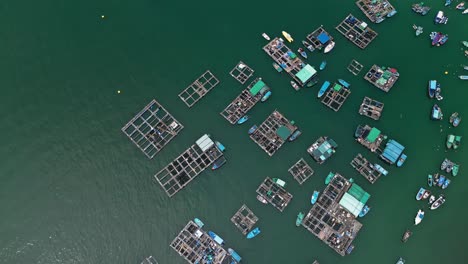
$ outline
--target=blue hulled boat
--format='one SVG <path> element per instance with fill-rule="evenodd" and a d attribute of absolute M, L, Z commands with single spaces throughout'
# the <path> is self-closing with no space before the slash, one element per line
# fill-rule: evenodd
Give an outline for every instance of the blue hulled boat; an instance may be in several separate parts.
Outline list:
<path fill-rule="evenodd" d="M 250 116 L 246 115 L 244 116 L 236 122 L 238 123 L 236 124 L 242 124 L 246 122 L 249 118 L 249 117 Z"/>
<path fill-rule="evenodd" d="M 329 81 L 325 81 L 322 85 L 318 93 L 318 98 L 322 97 L 328 89 L 330 85 L 330 82 Z"/>
<path fill-rule="evenodd" d="M 359 217 L 363 217 L 370 211 L 370 207 L 366 205 L 365 205 L 361 212 L 359 213 Z"/>
<path fill-rule="evenodd" d="M 263 96 L 261 99 L 261 102 L 266 102 L 264 101 L 268 100 L 272 93 L 271 91 L 267 91 Z"/>
<path fill-rule="evenodd" d="M 433 177 L 430 173 L 428 176 L 428 183 L 429 187 L 432 187 L 433 185 Z"/>
<path fill-rule="evenodd" d="M 253 238 L 259 234 L 260 234 L 260 230 L 257 226 L 256 228 L 249 232 L 246 237 L 248 238 L 246 239 L 251 239 Z"/>
<path fill-rule="evenodd" d="M 258 127 L 256 126 L 258 125 L 254 125 L 248 130 L 248 134 L 250 135 L 254 133 Z"/>
<path fill-rule="evenodd" d="M 349 88 L 350 86 L 350 84 L 342 79 L 338 79 L 338 82 L 346 88 Z"/>
<path fill-rule="evenodd" d="M 223 166 L 226 162 L 227 161 L 225 157 L 223 156 L 220 157 L 214 162 L 212 166 L 212 170 L 214 170 L 218 169 Z"/>
<path fill-rule="evenodd" d="M 443 116 L 443 114 L 441 108 L 436 104 L 435 103 L 432 109 L 431 116 L 431 118 L 434 120 L 442 120 Z"/>
<path fill-rule="evenodd" d="M 297 130 L 295 130 L 293 134 L 292 133 L 288 140 L 289 141 L 291 142 L 297 139 L 302 133 L 298 128 Z"/>
<path fill-rule="evenodd" d="M 451 182 L 451 180 L 447 178 L 446 178 L 443 184 L 442 185 L 442 189 L 446 189 Z"/>
<path fill-rule="evenodd" d="M 230 248 L 228 248 L 228 251 L 229 253 L 236 262 L 239 263 L 242 259 L 239 254 L 232 249 Z"/>
<path fill-rule="evenodd" d="M 405 162 L 407 157 L 406 155 L 402 153 L 400 157 L 397 162 L 397 167 L 401 167 L 404 163 Z"/>
<path fill-rule="evenodd" d="M 208 235 L 216 242 L 221 245 L 224 245 L 224 240 L 215 233 L 212 231 L 208 231 Z"/>
<path fill-rule="evenodd" d="M 324 70 L 327 64 L 327 62 L 326 61 L 322 61 L 319 68 L 320 70 Z"/>
<path fill-rule="evenodd" d="M 194 220 L 195 224 L 197 224 L 201 229 L 204 225 L 204 223 L 198 218 L 194 218 Z"/>
<path fill-rule="evenodd" d="M 215 141 L 215 143 L 218 149 L 222 152 L 224 152 L 226 148 L 225 147 L 223 144 L 218 141 Z"/>
<path fill-rule="evenodd" d="M 311 203 L 312 205 L 316 203 L 317 200 L 319 195 L 319 191 L 314 191 L 314 192 L 311 198 Z"/>
<path fill-rule="evenodd" d="M 421 187 L 416 196 L 416 200 L 419 200 L 417 201 L 421 200 L 426 190 L 425 189 Z"/>
<path fill-rule="evenodd" d="M 438 85 L 436 80 L 430 80 L 429 82 L 428 89 L 428 93 L 430 98 L 434 98 L 436 90 Z"/>

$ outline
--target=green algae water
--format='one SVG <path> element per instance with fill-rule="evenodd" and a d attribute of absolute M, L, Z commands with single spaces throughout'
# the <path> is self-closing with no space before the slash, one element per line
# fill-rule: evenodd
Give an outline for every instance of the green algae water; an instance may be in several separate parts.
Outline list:
<path fill-rule="evenodd" d="M 5 0 L 0 5 L 1 66 L 0 143 L 0 263 L 10 264 L 103 263 L 138 263 L 151 254 L 162 264 L 181 264 L 187 262 L 168 246 L 172 240 L 191 218 L 198 217 L 204 221 L 207 229 L 215 231 L 250 264 L 311 263 L 315 258 L 322 263 L 395 263 L 400 255 L 410 263 L 466 263 L 467 213 L 465 203 L 468 160 L 464 141 L 458 151 L 446 151 L 444 146 L 447 133 L 465 136 L 468 129 L 464 120 L 458 128 L 451 128 L 447 120 L 452 112 L 458 111 L 463 118 L 467 118 L 468 83 L 457 79 L 462 72 L 461 64 L 468 64 L 459 41 L 467 40 L 467 17 L 453 7 L 443 8 L 444 1 L 425 1 L 433 8 L 426 17 L 411 12 L 411 3 L 392 1 L 399 13 L 378 25 L 368 23 L 379 35 L 365 50 L 361 50 L 333 29 L 349 13 L 369 22 L 353 1 L 254 2 L 190 1 L 19 1 Z M 355 241 L 355 250 L 345 258 L 340 256 L 305 229 L 294 225 L 297 212 L 310 210 L 310 196 L 314 189 L 324 190 L 323 181 L 330 170 L 355 179 L 371 196 L 369 214 L 360 220 L 364 225 Z M 316 100 L 317 86 L 297 92 L 289 85 L 290 77 L 276 72 L 271 65 L 271 60 L 260 48 L 267 42 L 259 35 L 264 31 L 274 38 L 286 29 L 296 41 L 288 46 L 296 50 L 305 36 L 321 25 L 336 38 L 336 48 L 329 54 L 311 53 L 307 62 L 317 67 L 326 58 L 328 66 L 320 75 L 320 81 L 342 78 L 351 83 L 352 94 L 338 113 L 333 112 Z M 207 170 L 171 199 L 151 177 L 204 133 L 209 133 L 225 144 L 228 163 L 218 171 Z M 155 159 L 148 160 L 119 129 L 154 97 L 186 127 Z M 371 185 L 348 164 L 359 152 L 375 163 L 379 159 L 353 140 L 355 126 L 365 123 L 375 126 L 407 147 L 408 162 L 401 168 L 386 166 L 391 173 Z M 242 126 L 232 126 L 218 114 L 244 87 L 227 74 L 239 60 L 245 61 L 272 88 L 273 94 L 269 101 L 255 106 L 250 113 L 252 119 Z M 253 123 L 260 124 L 275 108 L 294 121 L 304 133 L 295 142 L 286 144 L 271 158 L 248 137 L 247 130 Z M 416 192 L 426 184 L 427 174 L 436 172 L 445 157 L 461 164 L 460 173 L 446 190 L 431 188 L 435 194 L 444 193 L 448 201 L 436 211 L 427 211 L 427 203 L 415 201 Z M 284 178 L 294 198 L 283 213 L 256 201 L 256 188 L 266 176 Z M 208 68 L 222 82 L 190 110 L 176 95 Z M 362 75 L 374 64 L 397 67 L 401 78 L 387 95 L 364 80 Z M 249 206 L 260 219 L 258 225 L 263 231 L 257 238 L 247 241 L 229 220 L 242 204 Z M 307 155 L 306 148 L 323 134 L 332 137 L 339 145 L 337 153 L 324 164 L 318 165 Z M 427 97 L 427 82 L 436 78 L 442 85 L 444 100 L 439 102 L 446 117 L 440 122 L 428 120 L 433 101 Z M 385 108 L 379 122 L 360 116 L 357 112 L 364 95 L 384 102 Z M 314 168 L 315 174 L 300 187 L 287 171 L 301 156 Z M 428 34 L 436 29 L 451 36 L 443 47 L 431 47 Z M 365 68 L 358 77 L 345 70 L 353 58 L 363 64 Z M 433 25 L 433 18 L 439 8 L 449 17 L 448 25 Z M 426 217 L 418 227 L 412 226 L 418 208 L 426 208 Z M 401 237 L 406 228 L 411 228 L 413 235 L 405 245 L 400 242 Z M 413 24 L 424 26 L 424 33 L 417 39 L 412 28 Z"/>

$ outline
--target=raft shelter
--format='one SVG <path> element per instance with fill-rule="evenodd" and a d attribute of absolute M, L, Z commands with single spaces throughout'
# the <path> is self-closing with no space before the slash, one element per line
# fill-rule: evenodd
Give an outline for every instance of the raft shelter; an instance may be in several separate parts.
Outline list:
<path fill-rule="evenodd" d="M 392 88 L 399 77 L 399 75 L 398 71 L 394 68 L 388 68 L 384 66 L 378 66 L 374 64 L 364 77 L 364 79 L 368 81 L 381 90 L 385 92 L 389 92 L 391 88 Z"/>
<path fill-rule="evenodd" d="M 393 7 L 389 1 L 385 0 L 357 0 L 356 4 L 361 10 L 368 18 L 368 19 L 374 23 L 380 23 L 386 19 L 388 17 L 389 17 L 393 16 L 396 12 L 395 8 Z"/>
<path fill-rule="evenodd" d="M 322 24 L 321 26 L 306 36 L 306 41 L 310 42 L 310 43 L 315 49 L 320 50 L 321 50 L 333 41 L 335 39 L 323 28 Z"/>
<path fill-rule="evenodd" d="M 386 140 L 387 136 L 386 136 L 378 129 L 377 128 L 366 125 L 362 126 L 360 124 L 356 130 L 355 135 L 356 140 L 362 145 L 367 148 L 372 152 L 382 153 L 382 149 L 380 147 L 383 141 Z"/>
<path fill-rule="evenodd" d="M 236 124 L 245 114 L 259 102 L 260 102 L 264 94 L 271 89 L 265 84 L 261 78 L 257 78 L 245 89 L 220 113 L 224 118 L 232 124 Z"/>
<path fill-rule="evenodd" d="M 154 99 L 147 105 L 124 126 L 121 130 L 150 160 L 169 143 L 184 127 L 181 123 L 172 116 L 163 106 Z"/>
<path fill-rule="evenodd" d="M 379 179 L 382 174 L 382 172 L 376 168 L 376 167 L 360 154 L 359 154 L 350 162 L 351 166 L 355 169 L 365 178 L 372 184 L 373 184 Z"/>
<path fill-rule="evenodd" d="M 230 74 L 231 76 L 242 84 L 244 84 L 249 78 L 253 76 L 254 70 L 248 66 L 248 65 L 241 61 L 230 71 Z"/>
<path fill-rule="evenodd" d="M 204 73 L 178 95 L 181 100 L 189 107 L 191 107 L 201 99 L 218 84 L 219 84 L 219 80 L 208 70 Z"/>
<path fill-rule="evenodd" d="M 338 146 L 336 142 L 334 140 L 324 136 L 325 137 L 321 137 L 308 148 L 307 151 L 317 163 L 321 164 L 323 163 L 335 153 Z"/>
<path fill-rule="evenodd" d="M 346 88 L 341 85 L 337 83 L 334 83 L 330 90 L 329 88 L 322 98 L 321 102 L 328 107 L 336 112 L 341 108 L 344 103 L 351 93 L 350 89 Z"/>
<path fill-rule="evenodd" d="M 373 30 L 364 22 L 356 18 L 351 14 L 349 14 L 336 28 L 336 30 L 353 43 L 360 48 L 364 49 L 376 38 L 378 34 Z"/>
<path fill-rule="evenodd" d="M 241 232 L 244 236 L 248 234 L 251 231 L 258 220 L 258 218 L 245 204 L 232 216 L 231 221 Z"/>
<path fill-rule="evenodd" d="M 270 204 L 281 212 L 285 209 L 293 197 L 293 195 L 288 192 L 282 187 L 274 182 L 271 178 L 267 177 L 260 185 L 255 192 L 260 195 L 267 200 Z"/>
<path fill-rule="evenodd" d="M 299 184 L 301 185 L 309 178 L 314 174 L 314 171 L 307 163 L 302 157 L 300 160 L 296 162 L 293 166 L 288 169 L 288 171 Z"/>
<path fill-rule="evenodd" d="M 195 144 L 191 146 L 179 156 L 165 167 L 158 172 L 154 177 L 170 198 L 186 186 L 202 172 L 211 165 L 219 158 L 223 156 L 223 154 L 218 148 L 209 135 L 206 134 L 197 140 Z"/>
<path fill-rule="evenodd" d="M 360 107 L 359 112 L 360 115 L 363 115 L 375 120 L 379 120 L 381 116 L 384 107 L 384 103 L 378 101 L 370 98 L 368 97 L 364 97 L 363 101 Z"/>

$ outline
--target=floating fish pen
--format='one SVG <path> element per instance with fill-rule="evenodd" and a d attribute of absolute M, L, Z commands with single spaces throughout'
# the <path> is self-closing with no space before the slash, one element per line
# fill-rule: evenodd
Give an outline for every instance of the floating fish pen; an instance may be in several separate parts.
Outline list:
<path fill-rule="evenodd" d="M 337 83 L 334 83 L 333 87 L 330 88 L 332 89 L 328 89 L 326 93 L 322 98 L 321 102 L 328 107 L 336 112 L 339 111 L 339 110 L 351 93 L 352 92 L 348 89 Z"/>
<path fill-rule="evenodd" d="M 360 115 L 363 115 L 375 120 L 379 120 L 381 116 L 384 106 L 384 104 L 376 100 L 372 99 L 368 97 L 364 97 L 364 99 L 360 107 L 359 112 Z"/>
<path fill-rule="evenodd" d="M 379 179 L 382 174 L 376 167 L 360 154 L 358 154 L 351 162 L 351 166 L 355 169 L 371 183 L 373 184 Z"/>
<path fill-rule="evenodd" d="M 146 106 L 121 129 L 124 134 L 149 158 L 151 159 L 173 139 L 185 127 L 178 121 L 161 105 L 154 99 Z"/>
<path fill-rule="evenodd" d="M 337 32 L 338 31 L 349 40 L 363 50 L 365 48 L 376 38 L 378 34 L 373 30 L 364 22 L 357 19 L 353 15 L 349 14 L 336 28 Z"/>
<path fill-rule="evenodd" d="M 293 78 L 295 82 L 299 84 L 300 86 L 304 86 L 310 79 L 316 75 L 317 71 L 311 66 L 307 64 L 307 65 L 292 51 L 285 45 L 283 39 L 279 38 L 275 38 L 262 48 L 281 68 L 282 68 Z"/>
<path fill-rule="evenodd" d="M 355 137 L 357 141 L 358 142 L 362 145 L 367 148 L 372 152 L 382 153 L 381 145 L 387 138 L 380 130 L 374 127 L 371 127 L 367 125 L 363 126 L 359 125 L 356 130 L 355 133 Z"/>
<path fill-rule="evenodd" d="M 336 142 L 332 139 L 329 138 L 325 136 L 326 137 L 321 137 L 308 148 L 307 151 L 317 163 L 321 164 L 323 163 L 335 153 L 338 146 Z"/>
<path fill-rule="evenodd" d="M 352 243 L 363 225 L 355 219 L 362 209 L 370 196 L 362 188 L 355 184 L 353 184 L 342 176 L 336 173 L 330 181 L 324 190 L 303 220 L 302 225 L 310 232 L 342 256 L 349 254 L 354 247 Z"/>
<path fill-rule="evenodd" d="M 279 149 L 298 128 L 294 125 L 294 121 L 290 121 L 279 112 L 275 109 L 266 119 L 249 137 L 262 148 L 269 156 L 273 156 Z"/>
<path fill-rule="evenodd" d="M 189 221 L 188 223 L 171 243 L 170 246 L 172 248 L 189 263 L 194 264 L 236 264 L 238 263 L 222 245 L 217 242 L 225 243 L 218 236 L 218 240 L 213 239 L 210 235 L 195 223 L 193 221 Z"/>
<path fill-rule="evenodd" d="M 302 158 L 297 162 L 294 165 L 288 169 L 289 172 L 297 182 L 301 185 L 309 178 L 314 174 L 314 170 L 309 166 L 303 158 Z"/>
<path fill-rule="evenodd" d="M 313 49 L 321 50 L 334 40 L 334 38 L 324 29 L 322 25 L 321 26 L 306 36 L 306 40 L 315 48 Z"/>
<path fill-rule="evenodd" d="M 141 264 L 158 264 L 158 261 L 151 256 L 149 256 L 149 257 L 142 261 Z"/>
<path fill-rule="evenodd" d="M 178 95 L 185 104 L 189 107 L 191 107 L 197 102 L 201 99 L 219 83 L 219 80 L 208 70 L 198 78 Z"/>
<path fill-rule="evenodd" d="M 358 0 L 356 3 L 357 5 L 361 10 L 369 19 L 371 21 L 374 23 L 379 23 L 386 19 L 388 17 L 390 17 L 397 13 L 395 9 L 388 1 L 384 0 Z"/>
<path fill-rule="evenodd" d="M 360 73 L 364 66 L 357 61 L 353 59 L 350 64 L 349 64 L 347 68 L 349 72 L 356 76 Z"/>
<path fill-rule="evenodd" d="M 234 215 L 231 219 L 231 222 L 240 230 L 243 235 L 246 235 L 251 231 L 258 220 L 258 217 L 244 204 Z"/>
<path fill-rule="evenodd" d="M 235 98 L 221 113 L 224 118 L 232 124 L 236 124 L 247 112 L 259 102 L 260 102 L 264 94 L 270 89 L 260 78 L 255 79 L 246 89 L 242 91 L 240 95 Z"/>
<path fill-rule="evenodd" d="M 368 81 L 381 90 L 387 92 L 390 90 L 398 79 L 399 75 L 398 71 L 394 68 L 389 68 L 383 67 L 385 66 L 380 67 L 376 65 L 373 65 L 369 71 L 368 71 L 364 77 L 364 79 Z"/>
<path fill-rule="evenodd" d="M 268 201 L 266 202 L 270 203 L 270 204 L 281 212 L 283 211 L 292 199 L 293 195 L 289 193 L 282 187 L 274 182 L 271 178 L 267 177 L 260 185 L 257 189 L 256 192 Z"/>
<path fill-rule="evenodd" d="M 161 170 L 154 176 L 155 178 L 165 191 L 168 196 L 171 197 L 182 189 L 214 162 L 224 154 L 222 153 L 208 135 L 204 135 L 173 161 Z"/>
<path fill-rule="evenodd" d="M 231 76 L 242 84 L 244 84 L 252 75 L 253 77 L 254 70 L 251 68 L 246 64 L 241 61 L 230 71 L 230 74 Z"/>

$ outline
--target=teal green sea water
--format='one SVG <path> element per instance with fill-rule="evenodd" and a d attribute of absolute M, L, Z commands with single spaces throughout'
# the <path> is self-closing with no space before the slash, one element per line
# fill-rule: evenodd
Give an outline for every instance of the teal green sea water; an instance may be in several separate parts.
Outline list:
<path fill-rule="evenodd" d="M 162 264 L 181 264 L 187 262 L 168 245 L 192 217 L 202 218 L 208 229 L 214 230 L 250 264 L 311 263 L 315 258 L 322 263 L 350 264 L 395 263 L 400 255 L 410 264 L 466 263 L 468 258 L 466 247 L 466 187 L 468 183 L 465 166 L 468 162 L 464 142 L 459 151 L 446 151 L 444 146 L 447 133 L 466 135 L 467 123 L 452 129 L 446 120 L 455 110 L 468 119 L 466 103 L 468 85 L 456 78 L 462 71 L 460 64 L 468 64 L 459 41 L 467 40 L 467 19 L 453 8 L 443 8 L 444 1 L 425 1 L 434 8 L 427 17 L 412 13 L 409 2 L 392 0 L 399 12 L 396 16 L 378 25 L 370 24 L 380 35 L 364 50 L 360 50 L 333 29 L 349 13 L 368 21 L 352 1 L 210 1 L 108 1 L 43 1 L 5 0 L 0 5 L 0 82 L 1 86 L 0 121 L 0 264 L 137 263 L 151 254 Z M 309 198 L 314 189 L 324 189 L 323 180 L 330 170 L 354 179 L 372 195 L 369 203 L 373 210 L 362 220 L 364 226 L 355 242 L 356 248 L 351 255 L 342 258 L 303 228 L 294 225 L 297 212 L 310 210 Z M 336 39 L 336 48 L 329 54 L 312 53 L 307 61 L 316 67 L 326 58 L 329 66 L 319 75 L 322 81 L 343 78 L 352 84 L 352 95 L 337 114 L 316 100 L 317 87 L 296 92 L 289 86 L 290 76 L 277 73 L 271 66 L 271 59 L 260 49 L 266 42 L 259 36 L 263 32 L 276 37 L 284 29 L 297 40 L 289 46 L 295 50 L 306 35 L 322 24 Z M 168 198 L 152 176 L 204 133 L 213 135 L 227 146 L 228 163 L 218 172 L 206 171 L 173 198 Z M 119 129 L 153 98 L 163 104 L 186 128 L 153 160 L 147 159 Z M 348 164 L 358 152 L 373 161 L 379 159 L 353 140 L 353 131 L 359 123 L 366 123 L 377 127 L 407 147 L 408 160 L 403 168 L 389 167 L 390 174 L 371 185 Z M 273 94 L 267 103 L 257 105 L 250 113 L 252 117 L 244 126 L 232 126 L 218 114 L 244 87 L 227 74 L 239 60 L 245 61 L 272 88 Z M 271 159 L 246 135 L 250 125 L 263 121 L 275 108 L 294 121 L 304 132 L 297 141 L 284 145 Z M 427 212 L 424 221 L 418 227 L 411 227 L 418 208 L 427 208 L 426 204 L 415 200 L 416 191 L 426 184 L 426 174 L 436 172 L 444 156 L 462 164 L 459 174 L 444 192 L 448 200 L 439 210 Z M 394 88 L 386 95 L 359 76 L 351 75 L 345 68 L 355 58 L 368 69 L 373 63 L 396 67 L 402 75 Z M 257 202 L 255 189 L 266 176 L 284 178 L 294 198 L 283 213 Z M 220 84 L 190 110 L 176 95 L 208 68 L 220 79 Z M 236 210 L 245 203 L 257 214 L 262 234 L 256 239 L 247 241 L 229 220 Z M 329 135 L 340 145 L 336 155 L 322 165 L 315 164 L 305 149 L 321 135 Z M 427 96 L 427 81 L 434 78 L 441 82 L 445 99 L 440 103 L 446 119 L 439 122 L 428 120 L 433 103 Z M 365 95 L 386 103 L 381 120 L 375 121 L 358 115 L 357 110 Z M 315 175 L 299 187 L 286 170 L 302 156 L 315 170 Z M 445 47 L 432 48 L 427 34 L 438 29 L 451 36 Z M 444 10 L 449 18 L 448 25 L 434 25 L 432 19 L 438 9 Z M 415 232 L 406 245 L 400 242 L 401 235 L 408 226 Z M 424 26 L 424 34 L 416 38 L 412 29 L 413 23 Z"/>

